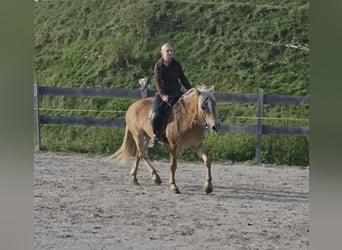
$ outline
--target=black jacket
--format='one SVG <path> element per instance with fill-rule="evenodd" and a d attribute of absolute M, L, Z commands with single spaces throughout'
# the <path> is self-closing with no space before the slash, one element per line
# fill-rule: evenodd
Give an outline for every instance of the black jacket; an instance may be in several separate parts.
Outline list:
<path fill-rule="evenodd" d="M 188 90 L 192 88 L 182 69 L 181 64 L 174 59 L 173 59 L 167 67 L 163 62 L 162 58 L 156 62 L 154 69 L 154 74 L 156 85 L 157 91 L 161 98 L 164 95 L 181 95 L 181 87 L 180 83 Z"/>

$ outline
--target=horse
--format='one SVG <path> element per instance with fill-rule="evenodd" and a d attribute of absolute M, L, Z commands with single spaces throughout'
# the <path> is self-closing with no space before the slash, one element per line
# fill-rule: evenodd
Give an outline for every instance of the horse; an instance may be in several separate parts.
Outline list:
<path fill-rule="evenodd" d="M 167 121 L 165 132 L 166 143 L 168 144 L 170 161 L 170 173 L 169 182 L 170 190 L 176 193 L 180 193 L 175 181 L 175 174 L 177 166 L 176 156 L 178 152 L 191 147 L 203 161 L 206 168 L 206 179 L 203 188 L 206 193 L 211 193 L 213 189 L 211 171 L 211 163 L 203 144 L 203 140 L 205 128 L 208 128 L 210 132 L 217 132 L 218 128 L 218 124 L 216 116 L 216 100 L 214 94 L 214 87 L 209 88 L 204 86 L 196 88 L 192 88 L 182 95 L 179 99 L 173 106 Z M 121 147 L 112 155 L 108 158 L 119 160 L 127 160 L 132 157 L 135 151 L 135 159 L 130 174 L 133 184 L 140 185 L 137 179 L 138 163 L 142 160 L 147 167 L 155 184 L 160 185 L 161 181 L 160 177 L 147 158 L 148 148 L 148 143 L 153 133 L 151 123 L 149 119 L 149 113 L 153 101 L 153 97 L 138 100 L 129 106 L 125 118 L 126 125 L 124 137 Z"/>

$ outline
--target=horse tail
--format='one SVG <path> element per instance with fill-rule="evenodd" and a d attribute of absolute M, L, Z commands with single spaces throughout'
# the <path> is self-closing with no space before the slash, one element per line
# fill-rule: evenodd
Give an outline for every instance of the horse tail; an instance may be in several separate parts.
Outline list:
<path fill-rule="evenodd" d="M 133 152 L 136 148 L 135 142 L 131 133 L 126 126 L 125 134 L 124 137 L 123 142 L 121 146 L 114 154 L 109 157 L 111 159 L 123 160 L 127 160 L 131 157 Z"/>

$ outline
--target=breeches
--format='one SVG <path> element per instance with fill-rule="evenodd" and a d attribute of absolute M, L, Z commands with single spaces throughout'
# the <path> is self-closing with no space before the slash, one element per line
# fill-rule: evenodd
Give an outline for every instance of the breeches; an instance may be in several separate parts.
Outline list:
<path fill-rule="evenodd" d="M 150 113 L 150 117 L 153 130 L 154 134 L 158 135 L 165 129 L 169 115 L 172 109 L 172 107 L 177 101 L 181 96 L 181 95 L 174 96 L 170 98 L 169 96 L 169 103 L 164 102 L 157 93 L 154 98 Z"/>

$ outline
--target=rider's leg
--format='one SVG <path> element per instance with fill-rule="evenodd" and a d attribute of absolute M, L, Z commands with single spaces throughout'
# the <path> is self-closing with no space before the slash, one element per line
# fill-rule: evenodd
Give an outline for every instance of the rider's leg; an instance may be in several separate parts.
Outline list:
<path fill-rule="evenodd" d="M 163 114 L 164 104 L 162 100 L 158 94 L 156 94 L 154 98 L 153 103 L 151 109 L 151 115 L 150 120 L 151 118 L 151 123 L 153 131 L 153 135 L 148 145 L 149 148 L 153 148 L 157 143 L 157 138 L 159 135 L 159 133 L 163 124 L 161 123 L 163 122 L 162 119 Z"/>

